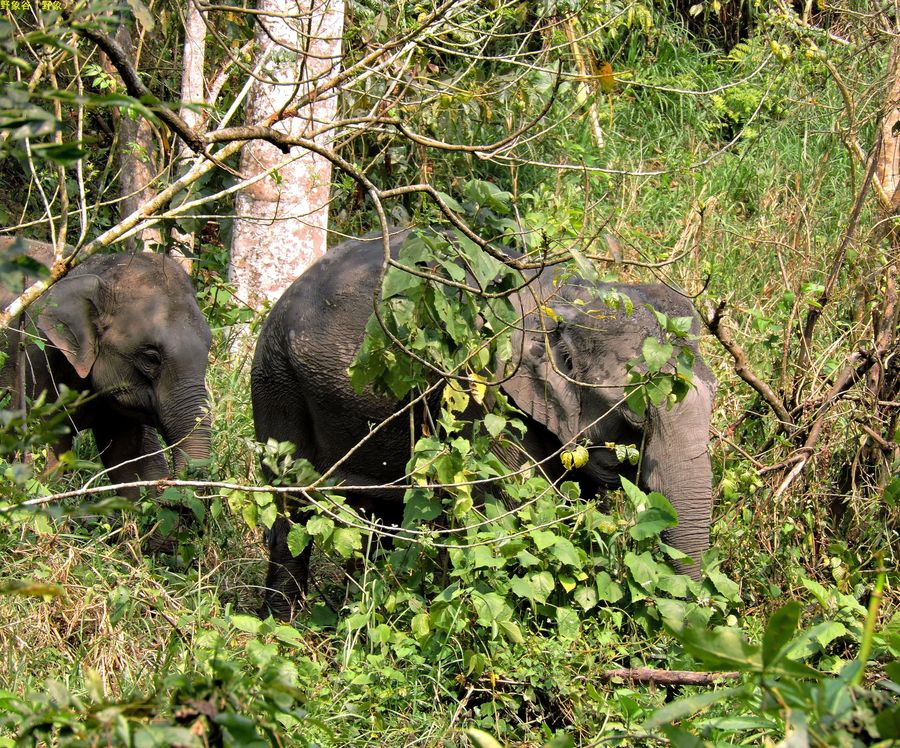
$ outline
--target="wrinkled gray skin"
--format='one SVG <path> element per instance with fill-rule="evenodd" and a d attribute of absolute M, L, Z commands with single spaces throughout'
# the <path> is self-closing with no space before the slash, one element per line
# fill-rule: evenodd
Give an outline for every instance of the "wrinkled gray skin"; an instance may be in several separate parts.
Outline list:
<path fill-rule="evenodd" d="M 0 388 L 13 390 L 13 408 L 22 403 L 21 383 L 26 397 L 33 400 L 45 389 L 51 399 L 61 385 L 98 396 L 69 414 L 73 431 L 92 429 L 102 462 L 112 483 L 160 479 L 169 475 L 168 463 L 160 450 L 158 435 L 172 449 L 175 473 L 180 472 L 188 459 L 206 459 L 210 452 L 210 422 L 205 376 L 211 340 L 209 327 L 197 304 L 189 278 L 179 264 L 160 254 L 141 253 L 94 256 L 72 270 L 7 330 L 0 330 L 0 341 L 9 357 L 0 374 Z M 28 254 L 48 265 L 53 259 L 50 245 L 28 241 Z M 17 355 L 19 335 L 30 341 L 29 330 L 44 341 L 44 351 L 31 342 Z M 71 448 L 72 433 L 54 446 L 57 455 Z M 4 307 L 16 296 L 2 287 L 0 302 Z M 125 489 L 119 493 L 131 499 L 138 498 L 139 489 Z M 0 253 L 11 247 L 12 239 L 0 239 Z"/>
<path fill-rule="evenodd" d="M 524 446 L 534 459 L 545 459 L 563 446 L 587 438 L 591 441 L 590 462 L 575 474 L 583 489 L 590 492 L 618 486 L 623 469 L 604 442 L 644 445 L 639 484 L 666 495 L 678 511 L 679 525 L 668 532 L 667 541 L 696 561 L 681 568 L 696 578 L 700 553 L 708 548 L 711 511 L 711 471 L 707 448 L 715 379 L 698 356 L 694 370 L 695 388 L 671 410 L 653 409 L 642 423 L 622 402 L 626 363 L 640 354 L 645 337 L 659 333 L 658 323 L 646 303 L 671 316 L 695 316 L 690 302 L 664 285 L 616 285 L 634 301 L 633 316 L 611 311 L 596 297 L 596 290 L 610 286 L 579 281 L 554 287 L 552 270 L 547 271 L 515 299 L 527 322 L 515 335 L 513 349 L 522 355 L 514 375 L 501 386 L 527 417 Z M 397 403 L 366 391 L 358 396 L 348 381 L 347 370 L 363 340 L 382 261 L 381 237 L 337 245 L 293 283 L 271 310 L 259 337 L 252 370 L 252 397 L 257 440 L 290 441 L 320 472 L 328 469 L 369 433 L 371 427 L 397 411 Z M 335 472 L 335 476 L 351 485 L 379 485 L 402 478 L 410 453 L 410 420 L 403 416 L 380 431 Z M 305 593 L 309 553 L 293 558 L 285 545 L 289 523 L 279 519 L 269 536 L 270 561 L 265 605 L 275 614 L 286 618 Z M 355 493 L 347 497 L 359 507 L 393 523 L 402 517 L 402 492 L 373 490 L 363 497 Z M 536 312 L 537 299 L 554 310 L 559 322 Z M 546 462 L 549 471 L 562 470 L 558 456 Z M 404 236 L 400 234 L 392 243 L 395 255 Z"/>

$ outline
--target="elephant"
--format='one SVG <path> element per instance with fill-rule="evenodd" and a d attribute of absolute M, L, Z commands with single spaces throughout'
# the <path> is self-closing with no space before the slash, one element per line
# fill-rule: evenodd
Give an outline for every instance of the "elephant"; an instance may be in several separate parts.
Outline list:
<path fill-rule="evenodd" d="M 17 320 L 0 333 L 0 347 L 8 355 L 0 373 L 0 394 L 11 393 L 13 406 L 22 405 L 45 392 L 52 400 L 63 386 L 92 396 L 66 415 L 74 432 L 92 429 L 101 460 L 112 483 L 162 479 L 169 475 L 168 462 L 160 447 L 159 436 L 172 449 L 174 472 L 179 474 L 189 459 L 207 459 L 210 453 L 210 414 L 205 378 L 211 339 L 210 329 L 197 303 L 190 280 L 178 263 L 163 255 L 151 253 L 92 255 L 55 284 Z M 28 255 L 48 265 L 53 259 L 52 245 L 28 240 L 0 238 L 0 252 L 12 252 L 23 244 Z M 53 447 L 54 457 L 71 448 L 73 433 L 67 434 Z M 16 297 L 6 288 L 0 288 L 0 304 L 5 307 Z M 128 499 L 139 499 L 140 489 L 132 487 L 117 492 Z"/>
<path fill-rule="evenodd" d="M 632 298 L 633 313 L 608 309 L 599 298 L 614 286 L 580 280 L 554 282 L 555 270 L 547 268 L 513 298 L 524 323 L 513 333 L 514 358 L 499 386 L 523 414 L 527 430 L 522 445 L 535 460 L 543 460 L 587 437 L 590 441 L 589 461 L 574 474 L 586 491 L 620 486 L 619 475 L 629 473 L 606 443 L 644 445 L 638 484 L 667 496 L 678 512 L 679 524 L 667 532 L 667 542 L 690 557 L 681 569 L 697 579 L 700 554 L 708 548 L 712 505 L 712 473 L 707 447 L 716 379 L 697 353 L 695 337 L 700 327 L 691 303 L 681 294 L 662 284 L 614 285 L 615 290 Z M 348 369 L 363 341 L 384 261 L 381 235 L 337 244 L 296 279 L 273 306 L 260 331 L 250 376 L 256 440 L 288 442 L 321 473 L 350 454 L 332 475 L 349 486 L 384 485 L 402 478 L 410 455 L 410 419 L 395 419 L 374 433 L 358 450 L 351 451 L 379 423 L 398 411 L 398 403 L 367 388 L 359 395 L 348 380 Z M 693 385 L 674 407 L 650 407 L 640 419 L 623 403 L 626 365 L 641 353 L 645 338 L 661 334 L 657 318 L 647 304 L 667 315 L 692 318 Z M 289 617 L 295 604 L 305 596 L 310 552 L 293 558 L 285 541 L 291 522 L 282 515 L 267 535 L 270 555 L 264 606 L 280 617 Z M 394 524 L 402 513 L 402 492 L 374 489 L 363 496 L 354 492 L 348 501 Z M 401 232 L 390 240 L 394 258 L 406 234 Z M 559 458 L 546 460 L 563 472 Z M 602 314 L 585 313 L 600 306 Z"/>

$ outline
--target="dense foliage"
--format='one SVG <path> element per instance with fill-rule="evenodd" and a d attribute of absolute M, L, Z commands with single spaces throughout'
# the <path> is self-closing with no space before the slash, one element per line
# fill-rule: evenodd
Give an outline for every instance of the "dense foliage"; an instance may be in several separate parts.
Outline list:
<path fill-rule="evenodd" d="M 213 450 L 205 486 L 177 482 L 135 507 L 82 488 L 98 469 L 88 438 L 50 469 L 45 446 L 66 423 L 60 403 L 35 402 L 26 416 L 6 394 L 0 410 L 0 745 L 244 746 L 263 745 L 658 745 L 887 746 L 900 735 L 900 458 L 896 216 L 883 140 L 894 136 L 897 12 L 884 4 L 461 2 L 436 19 L 427 6 L 357 0 L 346 7 L 344 69 L 407 33 L 410 43 L 387 66 L 351 76 L 340 89 L 342 126 L 330 143 L 347 168 L 334 173 L 332 227 L 336 236 L 376 228 L 379 203 L 395 223 L 442 224 L 405 245 L 403 260 L 435 268 L 434 279 L 389 271 L 381 313 L 349 375 L 401 398 L 433 387 L 435 428 L 413 447 L 402 532 L 372 526 L 330 485 L 318 485 L 290 532 L 293 552 L 316 543 L 312 599 L 292 626 L 256 616 L 265 566 L 262 532 L 277 518 L 277 493 L 319 478 L 286 444 L 254 443 L 244 329 L 253 337 L 262 318 L 233 298 L 226 277 L 232 194 L 240 175 L 210 169 L 160 208 L 165 226 L 200 230 L 194 284 L 215 336 L 208 383 L 215 404 Z M 564 272 L 621 282 L 656 279 L 686 290 L 707 324 L 700 348 L 720 382 L 710 447 L 716 474 L 712 542 L 699 582 L 677 573 L 678 552 L 663 541 L 675 513 L 666 497 L 626 482 L 608 497 L 582 496 L 573 481 L 554 485 L 534 471 L 508 471 L 493 447 L 521 435 L 519 414 L 482 376 L 507 355 L 512 273 L 448 223 L 448 212 L 505 251 L 556 254 Z M 115 193 L 120 119 L 150 117 L 168 154 L 174 141 L 154 108 L 178 100 L 181 6 L 133 1 L 125 9 L 87 3 L 4 11 L 0 23 L 0 225 L 17 234 L 83 243 L 122 223 Z M 223 83 L 207 119 L 219 123 L 244 86 L 254 16 L 224 6 L 208 10 L 207 78 Z M 647 345 L 628 397 L 634 410 L 682 395 L 685 384 L 661 371 L 688 335 L 682 320 L 661 319 L 667 338 Z M 122 13 L 140 42 L 138 68 L 150 97 L 131 96 L 82 30 L 112 35 Z M 436 280 L 460 280 L 457 249 L 490 296 L 470 295 Z M 155 529 L 176 537 L 173 555 L 145 554 L 140 540 Z M 2 279 L 19 288 L 27 259 L 3 257 Z M 173 156 L 158 174 L 160 191 L 185 171 Z M 614 445 L 622 462 L 638 460 L 639 445 Z M 468 376 L 464 386 L 433 377 L 433 369 Z M 404 357 L 387 342 L 399 336 L 418 358 Z M 639 668 L 654 668 L 654 684 L 636 681 Z M 471 403 L 487 404 L 482 417 L 469 420 Z M 560 456 L 573 466 L 583 457 L 575 449 Z M 262 464 L 277 478 L 264 485 Z M 435 192 L 401 188 L 428 183 Z"/>

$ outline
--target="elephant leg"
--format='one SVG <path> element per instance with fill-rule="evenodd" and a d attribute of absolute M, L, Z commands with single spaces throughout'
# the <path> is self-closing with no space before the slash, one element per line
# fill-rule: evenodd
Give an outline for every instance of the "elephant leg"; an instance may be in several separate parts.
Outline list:
<path fill-rule="evenodd" d="M 299 606 L 305 601 L 307 593 L 312 542 L 296 557 L 288 549 L 287 538 L 292 523 L 286 517 L 279 516 L 267 534 L 267 540 L 269 552 L 269 562 L 261 615 L 272 615 L 279 620 L 291 620 Z"/>
<path fill-rule="evenodd" d="M 168 477 L 169 473 L 167 462 L 161 450 L 156 432 L 153 428 L 136 422 L 122 422 L 116 427 L 98 425 L 93 428 L 96 443 L 103 464 L 112 483 L 159 480 Z M 119 491 L 120 495 L 131 500 L 140 499 L 140 487 L 128 487 Z"/>
<path fill-rule="evenodd" d="M 112 483 L 127 483 L 137 481 L 153 481 L 169 478 L 169 466 L 161 449 L 157 432 L 151 427 L 134 422 L 126 422 L 122 427 L 115 429 L 96 425 L 93 430 L 103 464 Z M 164 535 L 157 528 L 144 537 L 142 544 L 143 550 L 148 553 L 174 553 L 177 545 L 174 536 Z M 135 503 L 140 499 L 141 491 L 137 486 L 120 489 L 118 494 Z M 177 525 L 191 524 L 193 516 L 181 507 L 175 507 L 179 517 Z"/>

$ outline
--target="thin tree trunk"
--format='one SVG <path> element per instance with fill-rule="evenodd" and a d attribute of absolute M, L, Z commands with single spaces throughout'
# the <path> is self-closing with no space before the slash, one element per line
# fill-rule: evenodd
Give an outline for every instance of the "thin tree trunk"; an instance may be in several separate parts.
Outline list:
<path fill-rule="evenodd" d="M 206 23 L 197 0 L 187 0 L 185 19 L 185 35 L 182 65 L 181 107 L 178 114 L 186 124 L 193 129 L 197 129 L 201 122 L 201 114 L 186 105 L 202 103 L 205 99 L 204 76 Z M 177 245 L 170 250 L 170 255 L 180 263 L 190 273 L 191 263 L 190 254 L 194 251 L 194 232 L 181 232 L 176 228 L 172 229 L 172 238 Z M 184 142 L 179 141 L 179 159 L 187 159 L 193 154 Z"/>
<path fill-rule="evenodd" d="M 271 144 L 257 140 L 243 149 L 240 170 L 245 179 L 263 173 L 269 174 L 241 191 L 236 199 L 230 273 L 238 298 L 257 309 L 266 300 L 276 300 L 287 286 L 325 251 L 331 171 L 330 163 L 319 156 L 293 149 L 288 157 Z M 268 82 L 255 81 L 249 94 L 246 119 L 251 122 L 284 110 L 288 115 L 275 126 L 290 134 L 310 136 L 335 119 L 337 98 L 327 94 L 300 112 L 289 112 L 290 102 L 314 89 L 317 81 L 335 73 L 340 60 L 344 0 L 260 0 L 258 9 L 274 15 L 257 17 L 262 27 L 256 35 L 263 54 L 269 55 L 262 75 Z"/>
<path fill-rule="evenodd" d="M 881 404 L 895 401 L 900 393 L 900 367 L 897 330 L 900 319 L 898 300 L 898 278 L 900 258 L 900 233 L 896 226 L 896 219 L 900 212 L 900 40 L 895 37 L 892 46 L 888 69 L 887 91 L 881 128 L 881 150 L 877 168 L 877 178 L 890 203 L 882 205 L 881 218 L 891 228 L 888 235 L 890 246 L 876 292 L 878 299 L 872 314 L 872 329 L 876 358 L 867 378 L 868 389 L 873 401 L 871 426 L 887 442 L 892 442 L 897 426 L 898 408 Z M 898 456 L 898 449 L 895 445 L 891 454 L 886 454 L 876 439 L 869 447 L 877 471 L 878 464 L 885 468 Z M 885 469 L 879 477 L 879 484 L 888 477 L 889 470 Z"/>
<path fill-rule="evenodd" d="M 119 192 L 119 214 L 123 217 L 129 215 L 154 197 L 156 193 L 153 183 L 159 173 L 159 156 L 152 128 L 144 117 L 135 118 L 119 116 L 116 121 L 118 137 L 117 159 Z M 162 244 L 161 230 L 151 226 L 124 241 L 127 248 L 132 251 L 136 249 L 146 250 L 151 249 L 153 244 Z M 136 52 L 130 27 L 122 21 L 116 30 L 115 39 L 131 60 L 135 60 Z M 107 60 L 104 66 L 109 73 L 114 74 L 115 70 Z M 130 17 L 130 12 L 122 11 L 124 17 Z"/>

